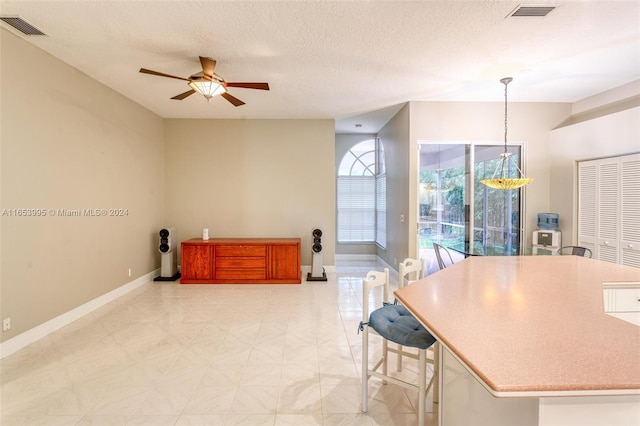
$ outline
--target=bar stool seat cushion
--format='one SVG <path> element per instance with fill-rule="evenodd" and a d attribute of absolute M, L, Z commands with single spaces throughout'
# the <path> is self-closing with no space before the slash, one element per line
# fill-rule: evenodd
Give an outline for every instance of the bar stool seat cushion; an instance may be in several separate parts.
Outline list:
<path fill-rule="evenodd" d="M 388 340 L 401 345 L 411 347 L 422 349 L 426 349 L 433 345 L 436 340 L 415 318 L 403 305 L 387 305 L 373 311 L 370 315 L 369 324 L 379 335 Z"/>

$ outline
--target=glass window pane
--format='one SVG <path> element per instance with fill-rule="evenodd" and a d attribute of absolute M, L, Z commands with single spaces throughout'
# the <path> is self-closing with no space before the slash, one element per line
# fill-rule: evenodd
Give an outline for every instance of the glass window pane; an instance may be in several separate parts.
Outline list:
<path fill-rule="evenodd" d="M 486 247 L 490 247 L 499 250 L 511 251 L 517 249 L 520 245 L 521 233 L 520 202 L 521 190 L 497 190 L 483 185 L 479 180 L 492 178 L 499 164 L 499 155 L 504 152 L 504 146 L 477 146 L 475 152 L 474 179 L 475 198 L 474 203 L 474 241 Z M 512 158 L 519 164 L 521 146 L 509 146 L 507 151 L 513 154 Z M 514 166 L 509 169 L 508 176 L 517 177 L 517 170 Z"/>
<path fill-rule="evenodd" d="M 344 156 L 338 169 L 337 186 L 337 236 L 338 242 L 348 243 L 359 242 L 371 243 L 376 242 L 384 247 L 386 243 L 386 180 L 376 176 L 376 160 L 381 157 L 376 152 L 376 141 L 372 139 L 360 143 L 351 148 Z M 378 142 L 378 147 L 383 146 Z"/>
<path fill-rule="evenodd" d="M 343 157 L 340 164 L 338 171 L 338 175 L 341 176 L 347 176 L 351 174 L 351 168 L 356 158 L 354 154 L 350 151 L 348 151 Z"/>
<path fill-rule="evenodd" d="M 430 144 L 421 146 L 420 159 L 420 188 L 419 201 L 420 207 L 419 218 L 420 248 L 432 248 L 434 243 L 465 244 L 465 156 L 466 144 Z"/>
<path fill-rule="evenodd" d="M 467 243 L 473 242 L 475 248 L 489 248 L 494 253 L 507 252 L 512 253 L 520 247 L 522 235 L 520 206 L 522 190 L 516 189 L 507 191 L 488 188 L 479 181 L 491 178 L 500 162 L 500 156 L 504 151 L 504 145 L 482 145 L 474 143 L 461 144 L 422 144 L 420 154 L 419 215 L 419 248 L 432 250 L 433 242 L 468 249 Z M 521 159 L 521 145 L 508 146 L 508 151 L 518 166 Z M 509 176 L 516 177 L 518 171 L 515 165 L 509 167 Z M 471 173 L 473 177 L 473 188 L 467 188 Z M 474 165 L 470 165 L 470 158 L 474 158 Z M 472 192 L 474 200 L 469 200 Z M 473 217 L 468 216 L 473 211 Z"/>
<path fill-rule="evenodd" d="M 376 243 L 384 249 L 386 246 L 386 175 L 380 175 L 376 177 Z"/>

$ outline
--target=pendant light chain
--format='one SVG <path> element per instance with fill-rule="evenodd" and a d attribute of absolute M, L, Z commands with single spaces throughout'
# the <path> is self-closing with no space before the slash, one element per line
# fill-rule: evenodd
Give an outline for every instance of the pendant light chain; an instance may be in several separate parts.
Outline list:
<path fill-rule="evenodd" d="M 504 112 L 504 152 L 499 156 L 501 157 L 492 178 L 481 180 L 481 183 L 491 188 L 505 190 L 519 188 L 534 180 L 530 178 L 525 178 L 520 168 L 508 151 L 507 142 L 508 144 L 508 110 L 507 85 L 514 79 L 510 77 L 506 77 L 499 81 L 504 84 L 505 88 L 504 97 L 505 101 Z M 518 177 L 514 178 L 508 177 L 510 164 L 513 164 L 518 173 Z"/>
<path fill-rule="evenodd" d="M 503 81 L 505 88 L 504 94 L 505 102 L 504 111 L 505 109 L 504 117 L 505 115 L 504 124 L 505 130 L 504 134 L 505 154 L 507 151 L 507 126 L 508 121 L 507 116 L 508 112 L 507 103 L 507 86 L 509 82 L 505 79 Z"/>
<path fill-rule="evenodd" d="M 507 153 L 507 144 L 508 138 L 507 140 L 508 118 L 508 108 L 507 95 L 508 91 L 507 87 L 509 83 L 513 80 L 511 77 L 507 77 L 500 80 L 504 85 L 504 97 L 505 101 L 504 110 L 504 129 L 505 127 L 504 137 L 505 153 Z"/>

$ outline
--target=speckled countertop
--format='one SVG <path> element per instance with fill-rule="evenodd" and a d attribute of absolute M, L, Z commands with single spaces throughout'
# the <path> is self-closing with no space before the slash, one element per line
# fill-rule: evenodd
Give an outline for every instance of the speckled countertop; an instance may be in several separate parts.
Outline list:
<path fill-rule="evenodd" d="M 640 327 L 613 317 L 604 312 L 602 283 L 621 282 L 640 282 L 640 269 L 574 256 L 530 256 L 492 257 L 471 257 L 395 292 L 399 300 L 452 352 L 497 396 L 525 394 L 595 394 L 640 393 Z"/>

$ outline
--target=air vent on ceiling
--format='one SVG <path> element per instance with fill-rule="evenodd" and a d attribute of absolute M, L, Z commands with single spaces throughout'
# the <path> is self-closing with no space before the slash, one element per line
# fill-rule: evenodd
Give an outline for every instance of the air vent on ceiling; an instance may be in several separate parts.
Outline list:
<path fill-rule="evenodd" d="M 510 13 L 507 17 L 545 17 L 558 6 L 551 5 L 519 5 L 515 10 Z"/>
<path fill-rule="evenodd" d="M 26 35 L 47 35 L 37 28 L 30 24 L 22 18 L 18 16 L 19 17 L 8 17 L 2 16 L 0 19 L 9 25 Z"/>

